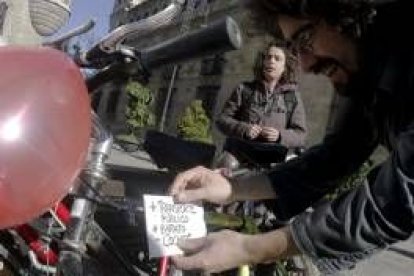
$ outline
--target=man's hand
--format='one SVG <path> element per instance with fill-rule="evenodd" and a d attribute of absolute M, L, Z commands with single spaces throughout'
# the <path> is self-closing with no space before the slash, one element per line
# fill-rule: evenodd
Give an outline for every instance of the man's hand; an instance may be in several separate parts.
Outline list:
<path fill-rule="evenodd" d="M 201 270 L 205 272 L 213 273 L 222 271 L 237 267 L 237 266 L 250 263 L 249 256 L 249 252 L 244 247 L 244 240 L 246 236 L 236 232 L 226 230 L 219 232 L 210 234 L 206 237 L 197 239 L 192 239 L 184 240 L 178 243 L 179 247 L 185 252 L 185 256 L 176 256 L 172 257 L 172 261 L 178 269 L 187 270 Z"/>
<path fill-rule="evenodd" d="M 232 187 L 228 180 L 219 172 L 202 167 L 198 167 L 186 171 L 177 175 L 170 189 L 170 194 L 174 197 L 177 202 L 186 203 L 204 200 L 212 203 L 223 204 L 228 203 L 232 194 Z"/>
<path fill-rule="evenodd" d="M 263 234 L 255 235 L 248 235 L 242 234 L 228 230 L 210 234 L 207 237 L 196 239 L 183 240 L 177 244 L 184 252 L 186 256 L 178 256 L 172 257 L 172 261 L 176 265 L 178 269 L 187 270 L 200 270 L 212 273 L 227 270 L 241 265 L 271 262 L 281 258 L 285 258 L 299 253 L 299 252 L 292 238 L 288 226 L 283 228 Z"/>
<path fill-rule="evenodd" d="M 257 138 L 261 132 L 262 131 L 262 127 L 260 125 L 254 124 L 252 126 L 251 124 L 247 133 L 248 138 L 252 140 Z"/>
<path fill-rule="evenodd" d="M 280 133 L 280 131 L 274 128 L 270 127 L 263 127 L 260 133 L 260 137 L 261 136 L 265 139 L 270 142 L 275 142 L 279 139 Z"/>

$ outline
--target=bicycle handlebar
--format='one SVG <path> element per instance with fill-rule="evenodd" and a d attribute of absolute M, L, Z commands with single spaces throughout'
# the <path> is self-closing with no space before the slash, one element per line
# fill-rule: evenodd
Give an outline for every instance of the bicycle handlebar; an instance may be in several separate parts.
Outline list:
<path fill-rule="evenodd" d="M 214 53 L 240 49 L 242 44 L 241 34 L 237 24 L 231 17 L 227 17 L 218 21 L 214 22 L 210 25 L 199 30 L 194 31 L 179 37 L 174 38 L 154 46 L 141 51 L 141 62 L 145 69 L 149 70 L 164 64 L 182 62 L 186 60 L 212 54 Z"/>
<path fill-rule="evenodd" d="M 242 45 L 242 39 L 240 30 L 236 22 L 230 17 L 225 17 L 203 28 L 163 42 L 154 46 L 139 51 L 132 48 L 126 48 L 120 51 L 110 54 L 103 54 L 103 57 L 99 59 L 98 63 L 101 67 L 111 65 L 87 81 L 89 90 L 93 90 L 101 84 L 112 79 L 117 76 L 139 75 L 144 76 L 149 71 L 161 65 L 182 62 L 191 59 L 220 52 L 240 49 Z M 113 62 L 114 59 L 119 62 Z"/>

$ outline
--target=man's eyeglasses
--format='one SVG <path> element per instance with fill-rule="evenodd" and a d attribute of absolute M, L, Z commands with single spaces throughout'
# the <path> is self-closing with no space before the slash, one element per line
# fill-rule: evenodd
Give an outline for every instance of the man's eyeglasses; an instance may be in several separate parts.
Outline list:
<path fill-rule="evenodd" d="M 297 50 L 301 52 L 315 54 L 313 44 L 315 36 L 317 23 L 313 22 L 304 25 L 300 28 L 293 34 L 290 42 L 293 47 Z M 325 57 L 319 56 L 314 64 L 308 70 L 318 73 L 324 72 L 326 75 L 330 75 L 340 68 L 349 74 L 349 70 L 340 62 L 334 58 L 330 57 Z"/>
<path fill-rule="evenodd" d="M 291 39 L 291 43 L 293 47 L 300 51 L 305 51 L 311 53 L 313 52 L 313 40 L 315 33 L 316 29 L 315 27 L 316 23 L 308 23 L 300 28 L 292 35 Z"/>

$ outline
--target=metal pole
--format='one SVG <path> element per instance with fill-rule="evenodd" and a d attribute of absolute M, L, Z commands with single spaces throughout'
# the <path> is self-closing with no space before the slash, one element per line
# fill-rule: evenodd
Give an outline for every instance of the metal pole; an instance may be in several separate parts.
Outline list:
<path fill-rule="evenodd" d="M 186 33 L 190 28 L 190 21 L 194 18 L 196 9 L 203 9 L 205 22 L 207 21 L 209 13 L 210 8 L 207 0 L 195 1 L 197 0 L 189 0 L 186 5 L 186 10 L 183 15 L 181 28 L 179 33 Z M 169 105 L 170 105 L 171 96 L 173 87 L 175 82 L 178 66 L 174 65 L 172 76 L 170 81 L 169 88 L 167 92 L 167 96 L 165 101 L 161 118 L 159 126 L 159 131 L 163 132 L 164 130 L 165 122 Z"/>
<path fill-rule="evenodd" d="M 163 132 L 167 113 L 171 98 L 172 91 L 175 81 L 177 71 L 178 67 L 177 65 L 174 65 L 172 75 L 167 93 L 166 100 L 165 100 L 162 114 L 159 127 L 159 131 Z"/>

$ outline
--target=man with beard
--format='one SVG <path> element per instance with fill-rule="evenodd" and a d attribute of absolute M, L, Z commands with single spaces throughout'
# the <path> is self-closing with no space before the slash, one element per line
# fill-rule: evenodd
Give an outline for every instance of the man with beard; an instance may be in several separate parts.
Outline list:
<path fill-rule="evenodd" d="M 278 167 L 266 174 L 228 180 L 218 173 L 199 167 L 178 175 L 171 187 L 171 194 L 180 202 L 203 200 L 219 203 L 248 199 L 274 199 L 274 211 L 287 218 L 296 216 L 290 226 L 261 235 L 246 235 L 229 231 L 214 233 L 202 239 L 184 241 L 180 244 L 187 256 L 174 257 L 175 264 L 182 269 L 199 269 L 212 272 L 223 270 L 243 264 L 266 262 L 300 253 L 308 255 L 323 273 L 328 274 L 350 267 L 358 261 L 394 243 L 409 238 L 414 231 L 414 107 L 414 46 L 405 30 L 409 24 L 414 5 L 413 1 L 407 0 L 255 0 L 250 5 L 261 24 L 273 31 L 280 28 L 285 38 L 298 45 L 302 66 L 305 71 L 326 74 L 334 84 L 338 92 L 348 97 L 348 104 L 337 116 L 335 129 L 326 136 L 321 144 L 310 149 L 300 157 Z M 335 187 L 336 180 L 355 171 L 380 143 L 390 149 L 390 156 L 385 162 L 370 172 L 364 185 L 328 203 L 316 207 L 312 213 L 303 211 Z"/>

